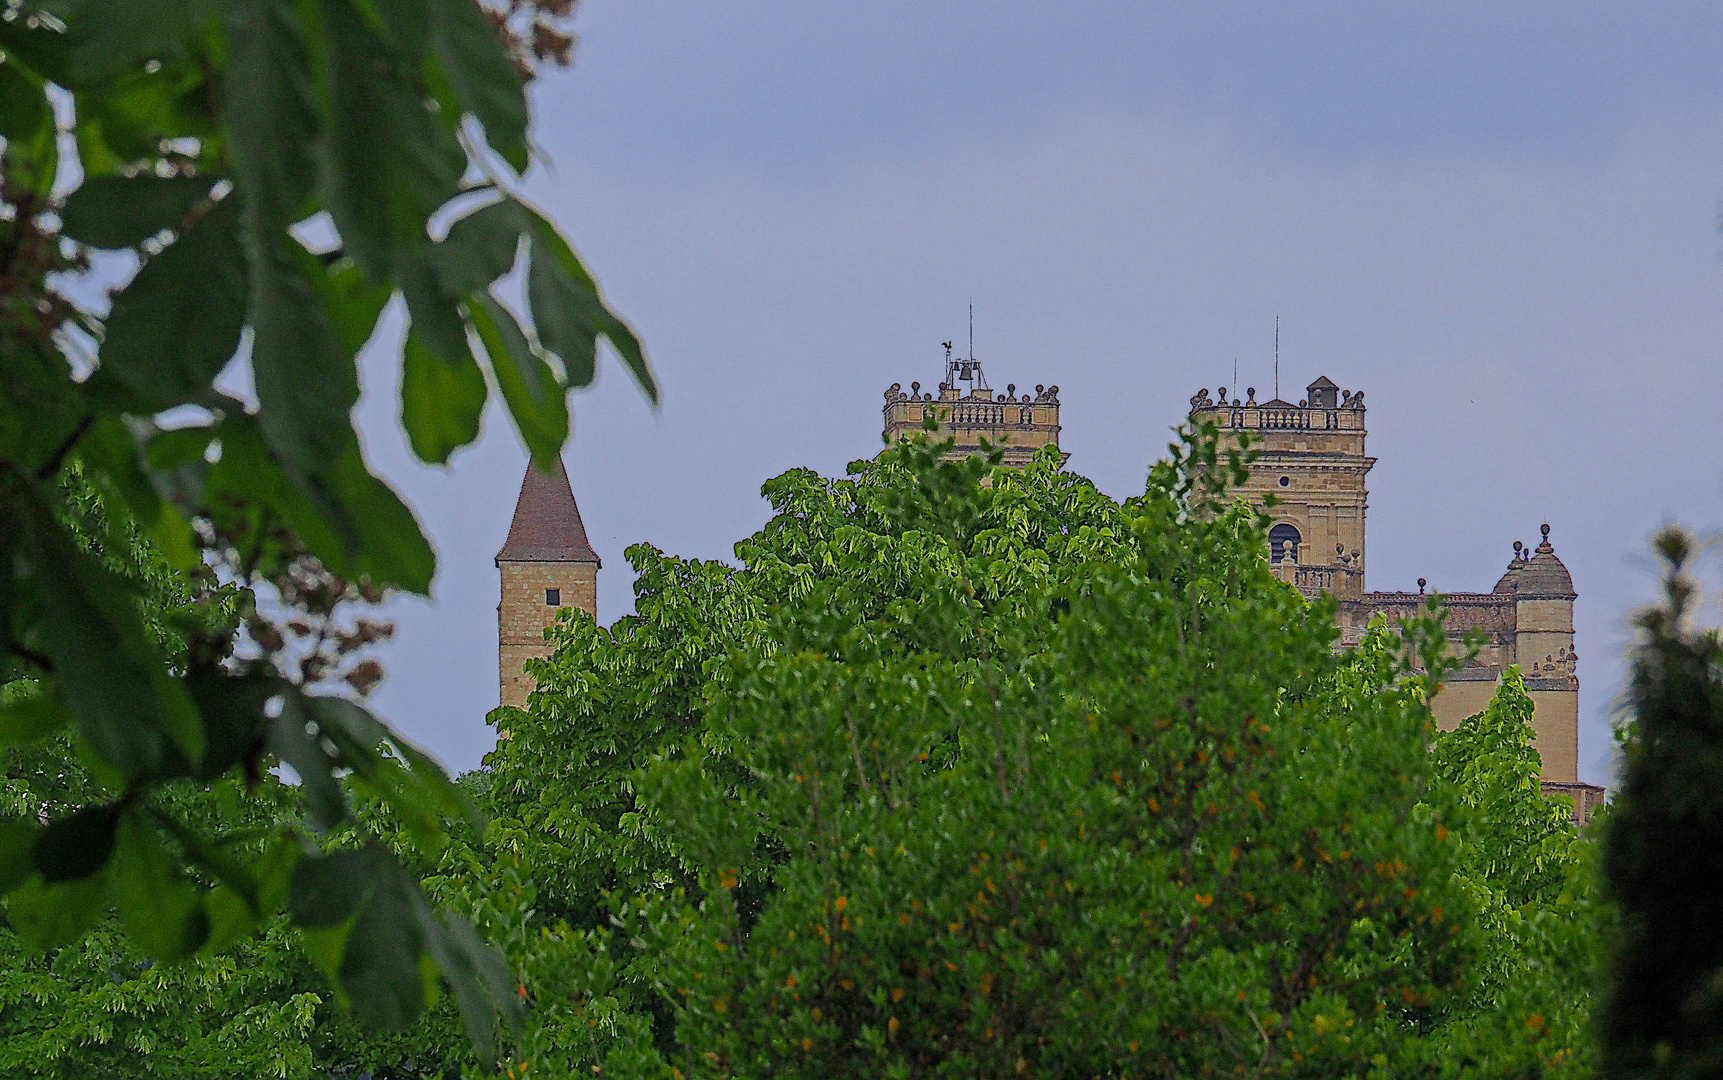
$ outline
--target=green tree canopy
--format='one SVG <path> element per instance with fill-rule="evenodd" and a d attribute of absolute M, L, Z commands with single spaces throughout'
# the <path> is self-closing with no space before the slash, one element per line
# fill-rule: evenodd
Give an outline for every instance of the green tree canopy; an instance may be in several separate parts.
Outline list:
<path fill-rule="evenodd" d="M 676 559 L 639 545 L 636 613 L 606 630 L 575 613 L 555 628 L 556 654 L 532 667 L 539 689 L 526 709 L 495 714 L 505 736 L 487 761 L 485 802 L 501 847 L 540 872 L 540 907 L 561 920 L 611 983 L 587 983 L 619 1035 L 590 1061 L 612 1075 L 1343 1075 L 1440 1075 L 1475 1069 L 1583 1071 L 1585 946 L 1559 934 L 1560 902 L 1590 912 L 1564 810 L 1538 792 L 1525 692 L 1510 678 L 1489 712 L 1438 740 L 1424 702 L 1440 669 L 1436 624 L 1374 629 L 1362 647 L 1337 656 L 1331 608 L 1306 601 L 1269 572 L 1254 516 L 1213 502 L 1228 464 L 1200 437 L 1154 469 L 1144 496 L 1115 504 L 1047 453 L 1022 472 L 937 459 L 937 447 L 900 447 L 834 481 L 795 471 L 766 485 L 776 516 L 737 549 L 738 567 Z M 1504 943 L 1500 925 L 1535 926 Z"/>

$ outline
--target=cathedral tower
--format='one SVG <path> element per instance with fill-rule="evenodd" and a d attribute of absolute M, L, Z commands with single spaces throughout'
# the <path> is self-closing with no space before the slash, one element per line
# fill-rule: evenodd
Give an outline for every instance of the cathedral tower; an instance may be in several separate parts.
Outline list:
<path fill-rule="evenodd" d="M 1058 446 L 1059 420 L 1058 386 L 1036 386 L 1033 398 L 1028 392 L 1018 395 L 1014 384 L 1008 385 L 1004 394 L 993 393 L 977 360 L 952 359 L 950 343 L 946 344 L 946 380 L 939 385 L 937 396 L 922 391 L 920 382 L 913 382 L 907 395 L 896 382 L 885 393 L 883 422 L 885 441 L 894 443 L 923 433 L 925 420 L 930 417 L 939 425 L 934 440 L 953 439 L 952 457 L 962 457 L 979 451 L 982 440 L 1003 451 L 1003 465 L 1020 468 L 1027 465 L 1041 446 Z"/>
<path fill-rule="evenodd" d="M 1244 400 L 1226 398 L 1226 388 L 1220 388 L 1220 401 L 1209 400 L 1206 390 L 1192 399 L 1190 418 L 1193 425 L 1208 422 L 1218 426 L 1223 447 L 1236 446 L 1247 435 L 1256 453 L 1247 482 L 1236 492 L 1261 505 L 1268 494 L 1279 500 L 1271 510 L 1270 557 L 1278 575 L 1307 593 L 1328 592 L 1340 598 L 1357 598 L 1364 592 L 1366 476 L 1376 461 L 1365 454 L 1365 412 L 1362 392 L 1342 394 L 1333 382 L 1322 376 L 1307 388 L 1308 399 L 1295 404 L 1278 399 L 1258 404 L 1250 387 Z"/>
<path fill-rule="evenodd" d="M 1308 596 L 1327 594 L 1336 599 L 1341 648 L 1357 645 L 1373 617 L 1384 616 L 1391 625 L 1423 614 L 1427 600 L 1421 578 L 1418 592 L 1370 592 L 1365 586 L 1366 477 L 1376 460 L 1366 456 L 1363 393 L 1346 393 L 1326 378 L 1318 378 L 1297 405 L 1278 399 L 1258 404 L 1251 388 L 1242 401 L 1222 388 L 1216 401 L 1203 389 L 1190 400 L 1190 423 L 1214 423 L 1225 448 L 1248 436 L 1257 454 L 1245 483 L 1234 492 L 1260 505 L 1270 493 L 1279 501 L 1270 511 L 1269 554 L 1275 573 Z M 1544 789 L 1573 797 L 1581 822 L 1602 801 L 1603 789 L 1577 781 L 1578 686 L 1573 624 L 1574 589 L 1571 576 L 1554 551 L 1546 524 L 1536 550 L 1519 543 L 1506 572 L 1491 592 L 1445 592 L 1449 646 L 1458 654 L 1468 633 L 1481 634 L 1482 644 L 1465 665 L 1449 674 L 1429 704 L 1437 724 L 1447 730 L 1487 706 L 1506 669 L 1517 664 L 1535 709 L 1532 723 Z"/>
<path fill-rule="evenodd" d="M 499 698 L 502 705 L 524 708 L 533 686 L 523 667 L 528 658 L 547 657 L 552 649 L 543 636 L 561 608 L 578 608 L 596 617 L 596 576 L 601 561 L 590 546 L 564 465 L 558 457 L 553 474 L 547 475 L 528 463 L 506 542 L 494 559 L 502 578 L 498 614 L 499 646 Z"/>

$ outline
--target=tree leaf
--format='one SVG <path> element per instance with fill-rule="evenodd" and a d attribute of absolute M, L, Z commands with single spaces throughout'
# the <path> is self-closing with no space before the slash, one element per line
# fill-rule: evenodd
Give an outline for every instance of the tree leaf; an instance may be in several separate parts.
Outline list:
<path fill-rule="evenodd" d="M 246 205 L 250 255 L 254 264 L 275 247 L 275 233 L 300 218 L 316 178 L 312 148 L 318 125 L 306 47 L 292 0 L 228 0 L 226 26 L 229 51 L 224 97 L 228 141 L 236 164 L 234 178 Z"/>
<path fill-rule="evenodd" d="M 323 44 L 328 60 L 329 131 L 321 144 L 321 195 L 349 254 L 375 282 L 393 279 L 396 246 L 424 243 L 427 219 L 457 192 L 467 159 L 450 131 L 436 119 L 417 83 L 413 56 L 383 39 L 349 0 L 322 0 Z"/>
<path fill-rule="evenodd" d="M 334 323 L 288 246 L 297 242 L 283 235 L 261 262 L 254 259 L 251 265 L 252 368 L 260 407 L 256 420 L 268 443 L 294 476 L 319 475 L 353 440 L 349 414 L 358 397 L 358 382 L 351 354 L 344 349 Z"/>
<path fill-rule="evenodd" d="M 101 874 L 82 879 L 47 885 L 38 878 L 27 881 L 7 894 L 5 904 L 9 921 L 27 947 L 40 953 L 75 943 L 101 917 L 105 909 L 106 885 Z"/>
<path fill-rule="evenodd" d="M 374 847 L 306 857 L 294 869 L 287 908 L 295 924 L 320 934 L 320 965 L 334 976 L 345 1000 L 359 1022 L 380 1027 L 400 1027 L 424 1009 L 427 997 L 420 962 L 423 945 L 412 912 L 412 899 L 419 887 L 386 852 Z"/>
<path fill-rule="evenodd" d="M 70 44 L 66 34 L 27 18 L 18 18 L 8 21 L 0 20 L 0 49 L 24 63 L 38 76 L 63 86 L 67 85 L 66 67 L 70 51 Z"/>
<path fill-rule="evenodd" d="M 404 252 L 397 264 L 399 284 L 412 321 L 403 351 L 402 400 L 403 423 L 416 454 L 425 462 L 443 464 L 454 450 L 476 439 L 489 390 L 471 351 L 467 328 L 456 301 L 445 294 L 432 260 L 432 244 Z"/>
<path fill-rule="evenodd" d="M 397 264 L 397 282 L 408 309 L 411 331 L 419 336 L 423 345 L 436 357 L 452 368 L 472 359 L 466 325 L 459 308 L 458 298 L 451 298 L 444 293 L 437 266 L 433 262 L 432 245 L 426 244 L 414 249 L 405 250 Z"/>
<path fill-rule="evenodd" d="M 550 302 L 558 289 L 567 290 L 577 315 L 573 321 L 576 327 L 584 325 L 581 319 L 590 319 L 592 332 L 607 339 L 624 361 L 642 391 L 655 406 L 659 400 L 659 389 L 637 337 L 625 322 L 603 305 L 593 278 L 566 240 L 549 220 L 527 205 L 517 201 L 517 205 L 528 220 L 532 244 L 547 254 L 562 271 L 562 276 L 546 287 L 546 302 Z M 534 321 L 541 317 L 537 300 L 534 300 Z M 589 314 L 592 304 L 598 305 L 601 315 Z"/>
<path fill-rule="evenodd" d="M 454 367 L 433 355 L 417 332 L 409 332 L 404 344 L 401 391 L 403 424 L 416 457 L 429 464 L 446 464 L 452 452 L 473 442 L 478 436 L 489 391 L 482 372 L 469 353 L 463 363 Z"/>
<path fill-rule="evenodd" d="M 490 296 L 481 292 L 468 297 L 468 314 L 490 358 L 491 370 L 536 466 L 549 472 L 568 435 L 568 412 L 565 392 L 547 363 L 531 346 L 512 315 Z"/>
<path fill-rule="evenodd" d="M 148 479 L 159 495 L 175 506 L 183 517 L 195 516 L 203 510 L 204 492 L 210 469 L 206 456 L 215 429 L 207 427 L 187 427 L 155 432 L 150 437 L 145 450 L 145 457 L 149 466 Z"/>
<path fill-rule="evenodd" d="M 9 56 L 0 65 L 0 136 L 4 136 L 8 142 L 33 140 L 46 124 L 52 123 L 51 109 L 40 81 Z"/>
<path fill-rule="evenodd" d="M 412 914 L 412 898 L 420 891 L 417 883 L 391 859 L 379 867 L 345 944 L 339 975 L 355 1019 L 363 1025 L 385 1029 L 399 1029 L 413 1020 L 425 1009 L 436 984 L 428 984 L 421 960 L 424 944 Z"/>
<path fill-rule="evenodd" d="M 34 817 L 0 817 L 0 895 L 7 893 L 37 872 L 33 860 L 33 847 L 42 827 Z"/>
<path fill-rule="evenodd" d="M 34 864 L 48 884 L 87 878 L 99 872 L 107 865 L 114 850 L 116 830 L 121 812 L 120 805 L 112 804 L 86 808 L 49 823 L 38 836 L 33 851 Z"/>
<path fill-rule="evenodd" d="M 31 696 L 0 705 L 0 746 L 21 745 L 39 740 L 58 731 L 70 722 L 70 714 L 55 689 L 50 684 Z"/>
<path fill-rule="evenodd" d="M 595 374 L 597 338 L 609 318 L 595 292 L 570 278 L 547 245 L 536 239 L 531 243 L 527 292 L 535 328 L 545 346 L 562 359 L 568 383 L 572 387 L 590 386 Z"/>
<path fill-rule="evenodd" d="M 177 861 L 171 856 L 142 811 L 132 808 L 120 816 L 111 877 L 112 897 L 127 932 L 152 958 L 165 963 L 175 963 L 190 958 L 209 935 L 210 922 L 195 888 L 179 872 Z"/>
<path fill-rule="evenodd" d="M 474 0 L 432 0 L 433 17 L 431 27 L 433 52 L 445 72 L 463 110 L 476 118 L 484 128 L 487 142 L 518 173 L 525 173 L 529 160 L 526 133 L 529 121 L 528 106 L 521 76 Z"/>
<path fill-rule="evenodd" d="M 7 183 L 18 189 L 30 191 L 45 199 L 50 195 L 58 176 L 59 130 L 41 78 L 8 55 L 0 67 L 0 134 L 6 137 Z"/>
<path fill-rule="evenodd" d="M 197 954 L 205 958 L 213 957 L 243 939 L 257 924 L 257 914 L 238 892 L 225 885 L 218 885 L 203 896 L 203 905 L 208 917 L 209 931 Z"/>
<path fill-rule="evenodd" d="M 482 942 L 466 919 L 438 916 L 421 892 L 413 890 L 412 909 L 426 948 L 452 989 L 465 1031 L 483 1061 L 495 1059 L 495 1018 L 500 1014 L 518 1040 L 522 1026 L 523 1006 L 513 990 L 515 985 L 507 961 L 501 951 Z"/>
<path fill-rule="evenodd" d="M 435 557 L 411 513 L 389 487 L 368 473 L 351 430 L 334 456 L 315 474 L 292 473 L 260 436 L 253 418 L 228 414 L 218 429 L 223 455 L 210 469 L 205 505 L 223 527 L 259 553 L 260 565 L 273 566 L 291 554 L 274 535 L 277 524 L 284 524 L 334 572 L 353 581 L 366 576 L 378 584 L 391 584 L 424 594 L 435 572 Z"/>
<path fill-rule="evenodd" d="M 390 297 L 389 288 L 371 283 L 352 261 L 344 258 L 328 265 L 295 244 L 292 249 L 303 277 L 309 282 L 332 326 L 343 350 L 349 358 L 356 358 L 373 335 L 377 321 Z"/>
<path fill-rule="evenodd" d="M 208 198 L 216 179 L 208 176 L 184 177 L 162 177 L 146 174 L 135 176 L 99 176 L 86 179 L 82 185 L 68 196 L 62 212 L 62 233 L 72 239 L 96 248 L 118 249 L 135 247 L 164 231 L 182 229 L 189 214 Z"/>
<path fill-rule="evenodd" d="M 147 260 L 130 282 L 114 298 L 99 356 L 102 367 L 152 406 L 162 410 L 195 399 L 207 389 L 235 355 L 244 325 L 248 292 L 245 254 L 239 236 L 240 211 L 236 200 L 230 197 L 207 209 L 187 231 L 161 253 Z"/>
<path fill-rule="evenodd" d="M 443 296 L 451 300 L 458 300 L 475 291 L 486 290 L 497 279 L 509 273 L 517 262 L 524 221 L 513 200 L 503 199 L 486 205 L 455 221 L 450 227 L 443 241 L 426 246 L 426 261 L 434 268 Z"/>
<path fill-rule="evenodd" d="M 74 0 L 67 18 L 71 48 L 69 71 L 73 87 L 83 90 L 111 81 L 133 67 L 141 67 L 146 60 L 164 61 L 185 56 L 185 44 L 201 26 L 214 22 L 220 9 L 216 0 L 184 0 L 167 6 L 153 0 Z"/>
<path fill-rule="evenodd" d="M 299 779 L 301 794 L 307 816 L 314 825 L 325 831 L 331 830 L 346 819 L 348 811 L 346 797 L 340 783 L 331 773 L 339 763 L 324 747 L 316 735 L 307 732 L 309 717 L 296 691 L 283 694 L 281 714 L 269 722 L 266 739 L 268 750 L 293 768 Z"/>
<path fill-rule="evenodd" d="M 177 679 L 173 679 L 145 635 L 136 605 L 111 575 L 73 541 L 38 498 L 32 499 L 22 552 L 40 603 L 39 623 L 43 650 L 53 662 L 63 697 L 92 748 L 111 766 L 128 776 L 152 769 L 161 763 L 169 737 L 194 764 L 202 755 L 202 733 L 188 695 Z"/>
<path fill-rule="evenodd" d="M 306 695 L 302 702 L 321 730 L 341 748 L 343 762 L 352 768 L 355 776 L 378 791 L 403 821 L 416 843 L 430 856 L 440 852 L 445 838 L 444 817 L 462 817 L 482 836 L 483 822 L 473 804 L 437 763 L 375 717 L 359 703 L 333 695 Z"/>
<path fill-rule="evenodd" d="M 288 897 L 288 913 L 296 925 L 311 929 L 328 929 L 347 921 L 358 911 L 379 872 L 389 860 L 386 853 L 376 848 L 369 847 L 353 850 L 342 850 L 309 856 L 300 860 L 292 871 Z"/>
<path fill-rule="evenodd" d="M 351 439 L 326 472 L 315 478 L 339 512 L 338 524 L 351 539 L 352 549 L 341 565 L 352 567 L 351 577 L 364 576 L 379 584 L 390 584 L 421 595 L 427 595 L 436 570 L 435 555 L 411 510 L 388 485 L 371 474 L 364 462 L 356 439 Z"/>
<path fill-rule="evenodd" d="M 205 755 L 195 774 L 201 781 L 209 782 L 248 759 L 257 741 L 269 722 L 265 714 L 266 703 L 280 690 L 280 681 L 272 676 L 252 674 L 236 676 L 212 673 L 190 676 L 185 682 L 200 714 L 205 734 Z"/>

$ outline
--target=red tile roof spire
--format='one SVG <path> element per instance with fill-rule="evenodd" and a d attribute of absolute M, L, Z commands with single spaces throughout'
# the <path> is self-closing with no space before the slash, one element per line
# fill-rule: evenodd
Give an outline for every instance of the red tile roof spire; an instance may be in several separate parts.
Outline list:
<path fill-rule="evenodd" d="M 570 562 L 600 564 L 600 559 L 589 543 L 564 464 L 559 456 L 553 475 L 547 475 L 528 463 L 506 542 L 496 556 L 496 562 Z"/>

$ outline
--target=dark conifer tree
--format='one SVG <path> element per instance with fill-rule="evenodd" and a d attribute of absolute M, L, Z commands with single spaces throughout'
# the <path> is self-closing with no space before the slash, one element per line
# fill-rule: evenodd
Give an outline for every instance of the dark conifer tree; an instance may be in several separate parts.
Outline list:
<path fill-rule="evenodd" d="M 1605 1077 L 1710 1077 L 1723 1073 L 1723 675 L 1718 631 L 1693 629 L 1689 619 L 1698 588 L 1686 571 L 1693 554 L 1692 537 L 1673 527 L 1660 534 L 1656 545 L 1667 566 L 1664 603 L 1640 616 L 1641 635 L 1629 690 L 1635 719 L 1623 734 L 1625 769 L 1606 832 L 1604 862 L 1607 892 L 1619 908 L 1620 920 L 1605 1007 L 1599 1020 Z"/>

